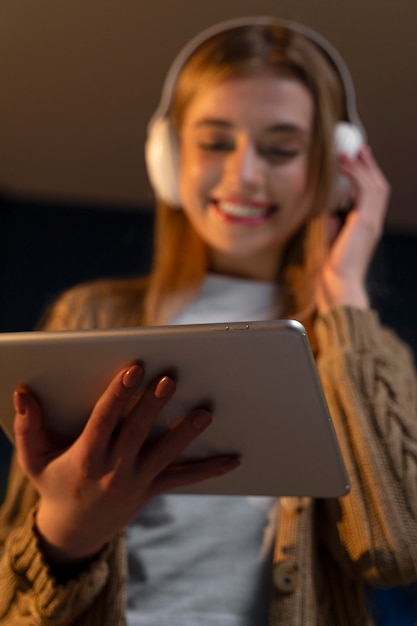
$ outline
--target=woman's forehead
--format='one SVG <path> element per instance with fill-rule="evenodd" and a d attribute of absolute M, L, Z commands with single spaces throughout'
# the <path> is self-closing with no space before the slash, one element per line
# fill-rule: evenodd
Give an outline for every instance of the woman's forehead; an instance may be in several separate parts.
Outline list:
<path fill-rule="evenodd" d="M 313 110 L 313 100 L 309 91 L 303 83 L 292 76 L 286 75 L 282 76 L 272 75 L 268 73 L 251 76 L 228 78 L 216 83 L 205 89 L 197 92 L 190 102 L 185 113 L 185 124 L 197 125 L 201 126 L 206 123 L 229 124 L 260 123 L 271 128 L 285 125 L 289 126 L 293 125 L 309 130 L 312 124 Z"/>

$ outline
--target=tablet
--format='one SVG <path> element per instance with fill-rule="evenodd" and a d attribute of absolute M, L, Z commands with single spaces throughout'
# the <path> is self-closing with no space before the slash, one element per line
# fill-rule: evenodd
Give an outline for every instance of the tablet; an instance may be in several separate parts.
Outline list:
<path fill-rule="evenodd" d="M 20 383 L 29 386 L 40 400 L 46 427 L 74 438 L 80 433 L 96 401 L 112 378 L 123 367 L 138 360 L 144 363 L 146 375 L 144 383 L 164 373 L 174 373 L 177 391 L 157 420 L 152 436 L 156 436 L 181 415 L 194 407 L 209 403 L 213 411 L 213 422 L 182 454 L 185 461 L 211 455 L 235 453 L 243 458 L 240 467 L 228 474 L 181 489 L 182 493 L 288 496 L 338 497 L 350 491 L 348 479 L 305 329 L 293 319 L 263 322 L 221 323 L 100 330 L 42 331 L 0 334 L 0 420 L 7 435 L 13 440 L 13 391 Z"/>

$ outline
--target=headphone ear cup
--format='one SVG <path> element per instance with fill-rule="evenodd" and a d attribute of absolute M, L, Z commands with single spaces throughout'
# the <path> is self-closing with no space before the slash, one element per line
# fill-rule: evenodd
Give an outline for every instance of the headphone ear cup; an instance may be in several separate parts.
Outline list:
<path fill-rule="evenodd" d="M 145 147 L 145 157 L 148 175 L 151 184 L 157 197 L 172 207 L 180 207 L 180 202 L 178 185 L 179 177 L 179 150 L 177 134 L 167 118 L 160 118 L 151 123 L 151 125 Z"/>
<path fill-rule="evenodd" d="M 340 122 L 336 124 L 334 136 L 334 153 L 337 160 L 340 155 L 344 154 L 351 158 L 355 158 L 359 152 L 365 141 L 363 133 L 358 126 L 347 122 Z M 340 173 L 337 173 L 331 190 L 329 206 L 330 210 L 339 210 L 348 205 L 352 190 L 350 180 L 345 176 Z M 336 162 L 336 168 L 338 167 Z"/>
<path fill-rule="evenodd" d="M 334 148 L 337 155 L 345 154 L 351 158 L 355 158 L 361 148 L 364 144 L 364 137 L 362 132 L 357 125 L 347 122 L 338 122 L 335 127 L 334 144 Z"/>

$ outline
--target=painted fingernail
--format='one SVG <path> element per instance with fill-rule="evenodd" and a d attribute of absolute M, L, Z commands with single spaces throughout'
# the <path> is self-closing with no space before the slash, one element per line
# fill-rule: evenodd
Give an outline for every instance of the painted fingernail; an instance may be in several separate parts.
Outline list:
<path fill-rule="evenodd" d="M 155 388 L 154 392 L 155 398 L 162 399 L 167 397 L 173 392 L 175 388 L 175 384 L 173 380 L 167 376 L 163 376 L 158 382 Z"/>
<path fill-rule="evenodd" d="M 124 374 L 122 380 L 123 385 L 127 388 L 131 388 L 135 386 L 140 382 L 143 372 L 142 367 L 136 364 L 130 367 Z"/>
<path fill-rule="evenodd" d="M 212 419 L 212 415 L 208 411 L 200 409 L 193 412 L 191 418 L 192 427 L 198 430 L 207 427 L 211 423 Z"/>
<path fill-rule="evenodd" d="M 25 414 L 27 405 L 26 394 L 26 392 L 22 390 L 15 390 L 13 394 L 13 403 L 15 411 L 20 414 L 23 415 Z"/>

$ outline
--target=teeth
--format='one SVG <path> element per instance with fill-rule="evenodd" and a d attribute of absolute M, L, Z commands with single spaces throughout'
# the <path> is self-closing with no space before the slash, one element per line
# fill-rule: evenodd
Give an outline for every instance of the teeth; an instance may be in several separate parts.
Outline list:
<path fill-rule="evenodd" d="M 237 204 L 229 202 L 220 202 L 219 207 L 222 211 L 230 215 L 238 217 L 247 218 L 257 218 L 261 217 L 266 213 L 263 209 L 256 207 L 244 205 Z"/>

